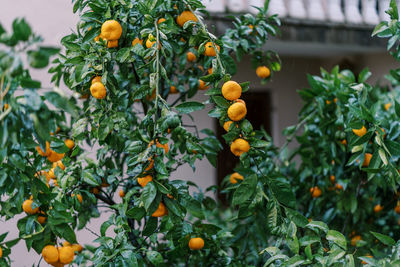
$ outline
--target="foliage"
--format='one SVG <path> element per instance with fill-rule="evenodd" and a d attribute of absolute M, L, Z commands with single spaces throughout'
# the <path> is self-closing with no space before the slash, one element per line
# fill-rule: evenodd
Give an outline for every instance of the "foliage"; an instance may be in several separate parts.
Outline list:
<path fill-rule="evenodd" d="M 77 265 L 111 266 L 344 266 L 358 266 L 362 260 L 371 266 L 391 266 L 399 262 L 398 221 L 395 211 L 399 178 L 399 121 L 400 111 L 398 83 L 400 70 L 392 71 L 388 77 L 396 90 L 366 84 L 370 73 L 367 68 L 357 76 L 347 70 L 321 71 L 321 76 L 308 76 L 309 88 L 299 91 L 305 103 L 299 115 L 299 124 L 286 128 L 287 143 L 281 148 L 273 147 L 271 139 L 263 129 L 256 130 L 246 118 L 232 124 L 223 138 L 225 143 L 221 144 L 210 129 L 199 130 L 194 122 L 195 112 L 210 106 L 209 116 L 218 119 L 222 127 L 229 119 L 226 111 L 234 102 L 223 98 L 221 86 L 237 72 L 236 64 L 245 56 L 251 56 L 253 67 L 268 66 L 273 72 L 281 70 L 279 57 L 272 51 L 262 51 L 269 36 L 277 34 L 280 23 L 276 16 L 267 17 L 268 0 L 255 16 L 248 14 L 231 18 L 234 26 L 218 38 L 208 30 L 202 15 L 207 15 L 199 0 L 174 1 L 74 0 L 74 12 L 79 12 L 81 19 L 75 32 L 61 39 L 65 53 L 58 55 L 49 71 L 56 86 L 65 83 L 75 94 L 69 98 L 58 90 L 41 89 L 40 83 L 32 79 L 22 63 L 25 55 L 31 67 L 44 68 L 58 49 L 40 46 L 39 39 L 22 18 L 14 21 L 12 34 L 7 34 L 0 26 L 0 42 L 8 47 L 0 53 L 0 119 L 1 127 L 0 172 L 1 216 L 9 219 L 22 212 L 23 202 L 32 196 L 34 208 L 39 207 L 41 213 L 26 216 L 18 221 L 19 238 L 5 242 L 7 233 L 0 236 L 0 247 L 4 251 L 0 264 L 10 264 L 10 248 L 22 239 L 39 254 L 47 244 L 60 244 L 62 240 L 77 243 L 75 231 L 85 228 L 89 221 L 104 212 L 112 212 L 97 234 L 96 246 L 89 246 L 73 260 Z M 215 166 L 217 154 L 223 145 L 230 145 L 239 138 L 249 141 L 250 150 L 240 156 L 240 162 L 233 171 L 246 178 L 233 184 L 227 176 L 222 185 L 202 190 L 192 182 L 175 179 L 174 172 L 186 163 L 194 169 L 196 161 L 205 158 Z M 389 12 L 393 21 L 379 24 L 374 33 L 382 37 L 389 37 L 389 49 L 395 46 L 394 57 L 400 59 L 397 43 L 400 35 L 396 3 L 392 0 Z M 103 22 L 115 19 L 123 28 L 116 47 L 109 47 L 110 41 L 100 35 Z M 96 99 L 90 89 L 95 76 L 100 78 L 107 91 L 104 99 Z M 63 168 L 51 165 L 50 157 L 39 156 L 38 151 L 47 152 L 46 145 L 57 155 L 62 155 Z M 200 236 L 205 242 L 204 248 L 198 251 L 188 248 L 189 239 Z M 227 207 L 209 195 L 219 188 L 232 205 Z M 195 18 L 179 26 L 175 20 L 185 11 L 193 12 Z M 161 202 L 166 206 L 168 216 L 153 217 Z M 289 151 L 286 146 L 295 138 L 299 145 L 294 151 Z M 358 137 L 352 130 L 366 126 L 366 133 Z M 242 94 L 251 89 L 249 82 L 241 82 Z M 140 179 L 149 175 L 153 178 L 145 186 Z M 215 56 L 205 56 L 206 49 L 215 50 Z M 73 139 L 74 143 L 70 150 L 64 139 Z M 372 156 L 368 166 L 363 164 L 369 152 Z M 383 211 L 373 211 L 376 204 L 383 205 Z M 194 53 L 195 60 L 189 60 L 188 52 Z M 41 215 L 46 218 L 46 223 L 38 223 Z M 322 191 L 320 195 L 315 194 L 315 187 Z M 54 171 L 54 179 L 46 179 Z M 122 189 L 122 199 L 116 197 Z M 206 83 L 207 91 L 200 85 Z"/>

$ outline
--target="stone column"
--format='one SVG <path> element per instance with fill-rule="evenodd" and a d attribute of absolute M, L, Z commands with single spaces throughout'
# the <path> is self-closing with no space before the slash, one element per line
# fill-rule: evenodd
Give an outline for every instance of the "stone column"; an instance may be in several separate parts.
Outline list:
<path fill-rule="evenodd" d="M 361 14 L 359 8 L 359 0 L 344 0 L 345 8 L 345 16 L 346 22 L 357 24 L 361 24 L 363 22 Z"/>
<path fill-rule="evenodd" d="M 363 21 L 367 24 L 374 25 L 378 24 L 380 20 L 379 19 L 378 12 L 376 7 L 377 1 L 375 0 L 362 0 L 362 11 Z"/>
<path fill-rule="evenodd" d="M 327 15 L 329 20 L 333 22 L 342 23 L 346 20 L 345 19 L 341 4 L 341 0 L 327 0 Z"/>
<path fill-rule="evenodd" d="M 269 6 L 268 9 L 268 14 L 271 15 L 278 14 L 280 18 L 281 17 L 286 17 L 288 14 L 285 4 L 283 0 L 270 0 Z"/>
<path fill-rule="evenodd" d="M 326 18 L 325 12 L 323 8 L 321 0 L 308 0 L 307 10 L 308 16 L 309 19 L 316 20 L 325 20 Z"/>
<path fill-rule="evenodd" d="M 232 12 L 240 12 L 247 11 L 247 0 L 228 0 L 227 5 L 228 10 Z"/>
<path fill-rule="evenodd" d="M 390 0 L 380 0 L 378 1 L 379 7 L 379 17 L 381 21 L 388 21 L 390 20 L 390 16 L 386 13 L 384 12 L 387 11 L 389 8 Z"/>
<path fill-rule="evenodd" d="M 206 9 L 211 12 L 225 12 L 225 0 L 216 0 L 202 0 L 201 2 L 205 5 Z"/>
<path fill-rule="evenodd" d="M 288 0 L 288 9 L 290 17 L 301 19 L 305 19 L 307 16 L 306 11 L 303 0 Z"/>

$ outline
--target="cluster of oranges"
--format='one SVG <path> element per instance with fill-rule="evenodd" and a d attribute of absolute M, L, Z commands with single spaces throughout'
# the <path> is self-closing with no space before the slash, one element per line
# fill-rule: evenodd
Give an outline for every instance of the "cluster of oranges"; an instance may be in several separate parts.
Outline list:
<path fill-rule="evenodd" d="M 240 99 L 242 92 L 242 87 L 237 82 L 233 81 L 229 81 L 224 83 L 221 90 L 224 98 L 229 101 L 232 101 L 232 103 L 229 107 L 227 113 L 229 120 L 225 122 L 223 126 L 225 130 L 229 131 L 232 124 L 240 121 L 245 118 L 247 112 L 246 103 Z M 249 152 L 250 148 L 249 142 L 242 138 L 238 138 L 232 142 L 230 149 L 233 154 L 240 157 L 243 153 Z"/>
<path fill-rule="evenodd" d="M 101 81 L 102 77 L 101 76 L 97 76 L 93 78 L 91 82 L 90 91 L 93 97 L 97 99 L 103 99 L 105 98 L 107 93 L 106 88 L 102 82 Z"/>
<path fill-rule="evenodd" d="M 122 27 L 118 21 L 114 20 L 108 20 L 102 24 L 101 31 L 100 35 L 95 38 L 96 42 L 100 40 L 100 38 L 106 41 L 107 47 L 109 48 L 113 48 L 118 47 L 118 41 L 120 38 L 122 34 Z"/>
<path fill-rule="evenodd" d="M 52 245 L 48 245 L 46 246 L 42 249 L 42 256 L 45 261 L 49 264 L 55 267 L 62 267 L 69 264 L 73 261 L 75 254 L 76 253 L 80 253 L 83 249 L 82 245 L 76 244 L 70 244 L 69 242 L 65 241 L 61 247 L 57 247 Z"/>

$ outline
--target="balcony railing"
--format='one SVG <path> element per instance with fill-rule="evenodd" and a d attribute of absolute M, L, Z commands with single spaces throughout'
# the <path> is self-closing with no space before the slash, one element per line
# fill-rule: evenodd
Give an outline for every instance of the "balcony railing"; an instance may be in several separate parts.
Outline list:
<path fill-rule="evenodd" d="M 385 12 L 389 6 L 390 0 L 270 0 L 269 14 L 277 14 L 282 18 L 292 18 L 300 20 L 310 20 L 324 22 L 330 22 L 343 24 L 360 25 L 375 25 L 384 20 L 388 20 L 389 16 Z M 253 6 L 260 7 L 264 5 L 265 0 L 202 0 L 210 12 L 256 12 Z"/>

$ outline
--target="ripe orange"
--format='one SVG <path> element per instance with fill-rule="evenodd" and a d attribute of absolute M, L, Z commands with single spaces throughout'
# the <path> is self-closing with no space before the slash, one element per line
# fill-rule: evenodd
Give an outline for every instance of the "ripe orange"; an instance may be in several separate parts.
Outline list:
<path fill-rule="evenodd" d="M 108 20 L 102 24 L 101 31 L 101 36 L 103 39 L 110 40 L 119 40 L 122 34 L 122 28 L 119 22 L 115 20 Z"/>
<path fill-rule="evenodd" d="M 330 105 L 331 103 L 331 101 L 329 100 L 327 100 L 325 101 L 327 105 Z"/>
<path fill-rule="evenodd" d="M 232 101 L 233 100 L 239 99 L 242 93 L 242 90 L 241 85 L 234 81 L 229 81 L 223 84 L 221 91 L 225 99 Z"/>
<path fill-rule="evenodd" d="M 33 200 L 29 199 L 24 201 L 22 207 L 24 212 L 25 212 L 30 215 L 31 215 L 35 214 L 39 212 L 39 208 L 37 207 L 33 209 L 32 208 Z"/>
<path fill-rule="evenodd" d="M 372 154 L 370 153 L 365 153 L 364 161 L 362 165 L 362 167 L 368 167 L 370 163 L 372 156 Z"/>
<path fill-rule="evenodd" d="M 244 153 L 248 152 L 250 150 L 250 146 L 248 142 L 245 140 L 241 138 L 239 138 L 234 141 L 233 142 L 230 147 L 232 153 L 236 156 L 240 156 Z"/>
<path fill-rule="evenodd" d="M 132 42 L 132 46 L 135 46 L 137 44 L 143 45 L 143 40 L 139 39 L 140 38 L 135 38 Z"/>
<path fill-rule="evenodd" d="M 321 196 L 322 195 L 322 191 L 318 188 L 320 187 L 314 186 L 316 187 L 310 188 L 310 192 L 313 198 L 317 198 Z"/>
<path fill-rule="evenodd" d="M 392 104 L 389 102 L 385 104 L 384 107 L 387 112 L 390 108 Z"/>
<path fill-rule="evenodd" d="M 382 211 L 383 210 L 383 206 L 379 205 L 381 204 L 376 204 L 378 205 L 375 205 L 373 211 L 374 209 L 374 213 L 378 213 Z"/>
<path fill-rule="evenodd" d="M 149 175 L 139 178 L 137 178 L 138 184 L 142 186 L 143 187 L 145 187 L 148 183 L 152 181 L 153 179 L 151 175 Z"/>
<path fill-rule="evenodd" d="M 400 214 L 400 206 L 398 203 L 397 205 L 394 209 L 394 211 L 398 214 Z"/>
<path fill-rule="evenodd" d="M 175 86 L 170 86 L 170 92 L 171 94 L 175 94 L 179 93 L 179 92 Z"/>
<path fill-rule="evenodd" d="M 342 143 L 340 144 L 347 145 L 347 141 L 348 140 L 344 139 L 340 142 Z"/>
<path fill-rule="evenodd" d="M 197 22 L 198 20 L 196 16 L 190 11 L 184 11 L 177 17 L 176 21 L 179 26 L 183 27 L 186 22 L 188 21 L 192 21 Z"/>
<path fill-rule="evenodd" d="M 211 42 L 207 42 L 205 46 L 205 50 L 204 55 L 209 57 L 213 57 L 216 56 L 216 52 L 213 46 L 213 43 Z M 215 46 L 217 49 L 219 53 L 220 50 L 220 45 L 219 47 L 216 43 Z"/>
<path fill-rule="evenodd" d="M 122 188 L 119 192 L 119 196 L 122 198 L 126 197 L 125 196 L 125 193 L 123 189 Z"/>
<path fill-rule="evenodd" d="M 50 148 L 50 144 L 47 140 L 46 142 L 46 152 L 43 151 L 40 147 L 41 146 L 37 146 L 36 149 L 39 155 L 45 157 L 49 156 L 52 150 Z"/>
<path fill-rule="evenodd" d="M 69 149 L 73 149 L 75 145 L 74 141 L 70 139 L 66 139 L 64 143 L 65 143 L 65 144 Z"/>
<path fill-rule="evenodd" d="M 92 84 L 90 88 L 90 91 L 93 97 L 97 99 L 104 99 L 106 96 L 106 89 L 104 85 L 100 82 L 96 82 Z"/>
<path fill-rule="evenodd" d="M 54 162 L 53 164 L 53 168 L 54 170 L 57 166 L 58 167 L 63 170 L 65 170 L 65 166 L 62 162 L 61 159 L 60 161 Z"/>
<path fill-rule="evenodd" d="M 239 181 L 237 180 L 243 180 L 244 178 L 243 176 L 236 172 L 232 174 L 231 174 L 230 178 L 230 182 L 233 184 L 235 184 Z"/>
<path fill-rule="evenodd" d="M 213 74 L 213 68 L 209 68 L 208 71 L 209 76 L 210 75 Z"/>
<path fill-rule="evenodd" d="M 197 58 L 195 54 L 192 52 L 188 52 L 187 55 L 187 61 L 190 62 L 195 62 Z"/>
<path fill-rule="evenodd" d="M 161 202 L 160 201 L 159 206 L 155 212 L 150 216 L 155 217 L 160 217 L 164 216 L 168 214 L 168 211 L 164 204 Z"/>
<path fill-rule="evenodd" d="M 190 249 L 195 250 L 199 250 L 203 248 L 204 246 L 204 240 L 202 238 L 198 237 L 196 238 L 191 238 L 188 245 Z"/>
<path fill-rule="evenodd" d="M 199 88 L 197 89 L 201 90 L 205 90 L 208 89 L 208 85 L 207 87 L 206 84 L 204 81 L 200 80 L 199 81 Z"/>
<path fill-rule="evenodd" d="M 271 74 L 271 72 L 269 68 L 265 66 L 259 66 L 258 68 L 257 66 L 256 72 L 257 76 L 262 79 L 268 78 Z"/>
<path fill-rule="evenodd" d="M 97 76 L 93 78 L 91 82 L 91 84 L 93 84 L 97 82 L 101 82 L 102 77 L 101 76 Z"/>
<path fill-rule="evenodd" d="M 110 40 L 106 42 L 107 44 L 107 48 L 114 48 L 118 47 L 118 40 Z"/>
<path fill-rule="evenodd" d="M 149 159 L 150 163 L 148 167 L 146 167 L 145 171 L 151 171 L 149 170 L 153 169 L 154 165 L 154 159 L 153 161 L 150 157 Z"/>
<path fill-rule="evenodd" d="M 59 262 L 62 264 L 69 264 L 73 261 L 74 257 L 74 251 L 71 246 L 68 246 L 64 247 L 58 248 L 59 256 Z"/>
<path fill-rule="evenodd" d="M 1 247 L 0 248 L 0 257 L 1 259 L 3 255 L 3 251 Z"/>
<path fill-rule="evenodd" d="M 55 162 L 62 160 L 65 154 L 63 152 L 62 154 L 60 153 L 54 152 L 56 151 L 51 151 L 50 155 L 47 156 L 47 158 L 49 161 L 54 163 Z"/>
<path fill-rule="evenodd" d="M 359 235 L 354 236 L 351 240 L 351 244 L 352 246 L 356 246 L 358 241 L 362 240 L 361 236 Z"/>
<path fill-rule="evenodd" d="M 6 102 L 4 105 L 4 110 L 6 110 L 10 107 L 9 106 Z"/>
<path fill-rule="evenodd" d="M 233 122 L 234 121 L 228 121 L 224 123 L 223 128 L 226 129 L 224 130 L 228 132 L 230 127 Z"/>
<path fill-rule="evenodd" d="M 66 247 L 64 246 L 71 246 L 71 243 L 67 241 L 64 241 L 62 245 L 62 246 Z"/>
<path fill-rule="evenodd" d="M 227 113 L 228 113 L 228 117 L 233 121 L 239 121 L 243 119 L 246 115 L 247 114 L 247 110 L 246 105 L 240 102 L 236 102 L 229 107 Z"/>
<path fill-rule="evenodd" d="M 146 47 L 149 48 L 150 48 L 157 42 L 155 41 L 150 41 L 150 39 L 147 39 L 146 43 Z"/>
<path fill-rule="evenodd" d="M 80 244 L 72 244 L 71 247 L 73 250 L 73 251 L 78 253 L 82 252 L 83 248 Z"/>
<path fill-rule="evenodd" d="M 42 250 L 42 254 L 43 258 L 47 263 L 52 264 L 57 263 L 59 259 L 59 253 L 56 247 L 52 245 L 46 245 Z"/>
<path fill-rule="evenodd" d="M 367 132 L 367 128 L 366 130 L 365 126 L 361 126 L 363 127 L 359 129 L 352 129 L 353 133 L 358 136 L 360 137 L 364 136 Z"/>
<path fill-rule="evenodd" d="M 334 184 L 335 184 L 336 179 L 334 175 L 331 175 L 330 178 L 331 183 Z"/>
<path fill-rule="evenodd" d="M 80 194 L 76 194 L 76 197 L 81 204 L 83 200 L 83 198 L 81 194 Z M 72 194 L 71 197 L 75 197 L 75 194 Z"/>
<path fill-rule="evenodd" d="M 344 189 L 342 185 L 340 184 L 336 184 L 335 186 L 337 190 L 343 190 Z"/>
<path fill-rule="evenodd" d="M 44 224 L 46 222 L 47 218 L 47 217 L 40 215 L 39 215 L 37 219 L 37 220 L 40 224 Z M 46 214 L 42 211 L 39 213 L 44 215 Z"/>
<path fill-rule="evenodd" d="M 160 18 L 157 23 L 159 24 L 164 22 L 167 20 L 164 18 Z"/>

